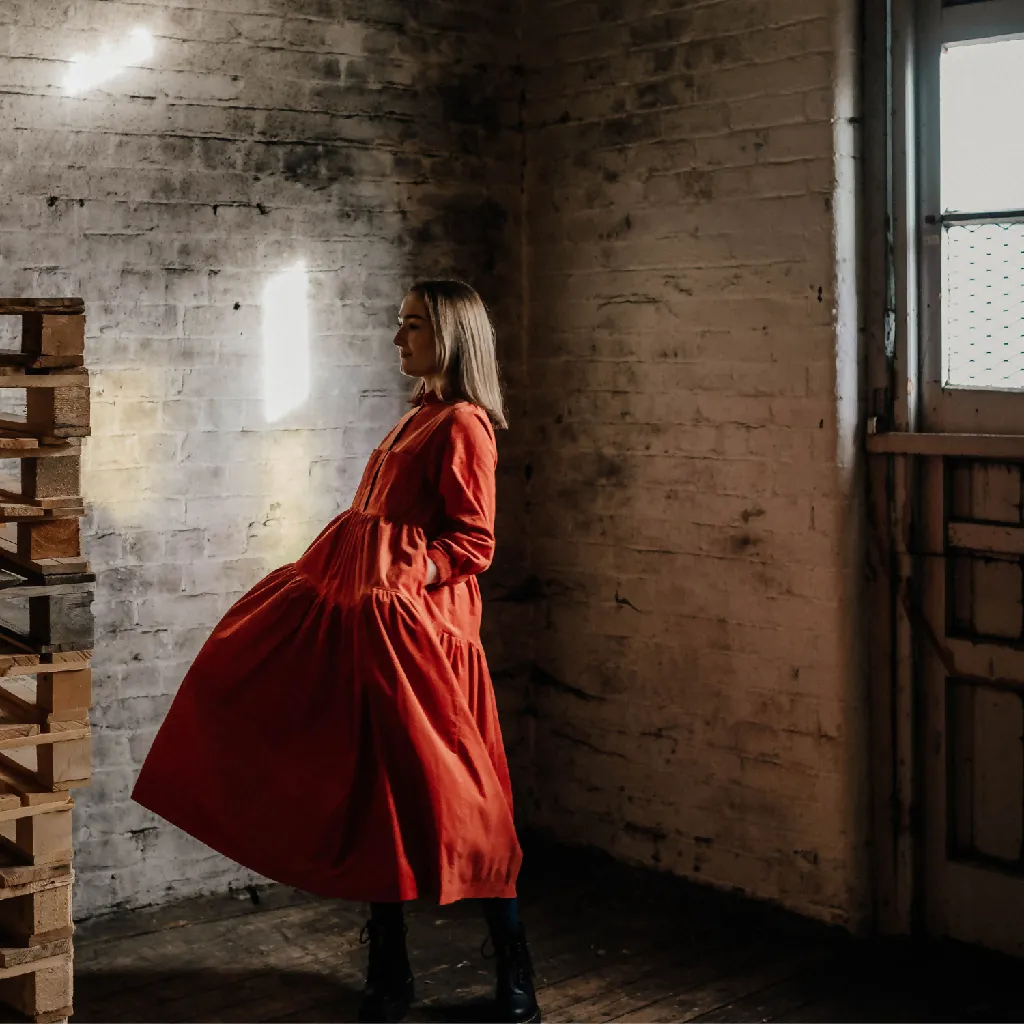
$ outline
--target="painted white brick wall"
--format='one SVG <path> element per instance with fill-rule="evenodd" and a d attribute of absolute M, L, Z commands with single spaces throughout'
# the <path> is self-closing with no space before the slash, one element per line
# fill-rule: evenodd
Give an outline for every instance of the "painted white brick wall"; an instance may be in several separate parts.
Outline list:
<path fill-rule="evenodd" d="M 494 303 L 512 398 L 513 431 L 503 438 L 498 563 L 489 578 L 488 639 L 524 821 L 645 863 L 773 899 L 816 916 L 856 924 L 863 915 L 863 705 L 856 649 L 859 513 L 852 445 L 860 412 L 852 212 L 849 49 L 846 0 L 566 0 L 482 6 L 453 1 L 230 0 L 8 2 L 0 6 L 0 292 L 85 295 L 90 307 L 89 359 L 97 374 L 85 486 L 94 507 L 86 547 L 99 573 L 95 784 L 78 801 L 79 915 L 247 883 L 249 876 L 127 802 L 134 774 L 185 670 L 219 614 L 257 577 L 293 555 L 348 500 L 367 452 L 403 405 L 388 338 L 402 288 L 420 273 L 455 272 L 471 277 Z M 311 269 L 314 395 L 299 411 L 270 428 L 263 418 L 260 303 L 265 280 L 302 257 Z M 159 37 L 152 65 L 74 100 L 60 90 L 69 59 L 138 24 Z M 526 101 L 516 66 L 520 25 L 529 31 Z M 526 207 L 519 118 L 526 107 Z"/>
<path fill-rule="evenodd" d="M 414 277 L 445 272 L 466 275 L 494 302 L 512 385 L 519 372 L 520 94 L 513 48 L 499 54 L 519 29 L 513 5 L 315 0 L 30 0 L 0 6 L 0 294 L 82 295 L 88 304 L 88 362 L 94 370 L 94 435 L 87 444 L 84 488 L 94 511 L 87 521 L 86 551 L 99 575 L 96 604 L 95 782 L 79 796 L 76 814 L 77 916 L 248 883 L 251 876 L 128 801 L 137 769 L 187 667 L 221 613 L 261 575 L 298 554 L 331 516 L 347 506 L 368 452 L 403 409 L 406 386 L 397 373 L 390 338 L 399 300 Z M 310 268 L 312 394 L 300 408 L 273 425 L 265 421 L 260 307 L 266 281 L 299 260 Z M 61 88 L 73 54 L 93 52 L 138 25 L 153 31 L 157 49 L 146 67 L 127 71 L 106 86 L 71 98 Z M 520 576 L 518 501 L 511 498 L 496 580 L 508 564 Z M 513 496 L 521 474 L 513 437 L 507 443 L 502 490 Z M 495 637 L 493 656 L 500 671 L 504 645 Z"/>
<path fill-rule="evenodd" d="M 528 341 L 533 474 L 529 489 L 532 564 L 544 593 L 535 644 L 534 696 L 538 776 L 531 819 L 564 840 L 597 844 L 617 855 L 788 905 L 813 916 L 857 926 L 866 917 L 864 693 L 858 655 L 860 500 L 854 444 L 861 416 L 853 198 L 853 18 L 841 0 L 565 0 L 527 4 Z"/>

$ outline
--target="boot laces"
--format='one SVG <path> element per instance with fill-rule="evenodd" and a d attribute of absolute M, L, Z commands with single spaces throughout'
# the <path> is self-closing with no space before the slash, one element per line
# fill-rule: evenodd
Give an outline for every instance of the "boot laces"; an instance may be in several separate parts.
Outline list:
<path fill-rule="evenodd" d="M 528 945 L 521 935 L 514 938 L 511 943 L 512 959 L 516 965 L 516 981 L 522 986 L 527 985 L 532 979 L 534 975 L 534 969 Z"/>
<path fill-rule="evenodd" d="M 488 935 L 481 944 L 480 951 L 483 958 L 489 960 L 497 958 L 499 970 L 503 970 L 518 988 L 525 988 L 535 975 L 529 948 L 521 933 L 511 936 L 500 944 L 495 942 L 492 936 Z"/>

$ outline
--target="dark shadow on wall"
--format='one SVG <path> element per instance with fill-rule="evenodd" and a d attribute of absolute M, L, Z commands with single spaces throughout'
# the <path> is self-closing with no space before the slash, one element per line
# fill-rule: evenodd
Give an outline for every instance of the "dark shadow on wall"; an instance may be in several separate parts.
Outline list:
<path fill-rule="evenodd" d="M 522 103 L 524 80 L 518 37 L 520 26 L 518 3 L 452 11 L 439 4 L 406 3 L 402 24 L 393 26 L 394 54 L 417 63 L 417 114 L 402 125 L 402 142 L 395 156 L 395 191 L 407 279 L 454 276 L 472 284 L 486 301 L 494 320 L 511 429 L 499 433 L 497 545 L 494 564 L 481 581 L 487 608 L 484 619 L 484 641 L 493 673 L 519 808 L 528 807 L 532 788 L 532 720 L 529 715 L 528 680 L 518 668 L 528 657 L 535 608 L 529 603 L 495 605 L 491 598 L 519 585 L 529 572 L 527 407 L 522 268 L 523 222 L 523 142 Z M 371 83 L 377 73 L 377 57 L 358 65 L 350 62 L 346 73 Z"/>

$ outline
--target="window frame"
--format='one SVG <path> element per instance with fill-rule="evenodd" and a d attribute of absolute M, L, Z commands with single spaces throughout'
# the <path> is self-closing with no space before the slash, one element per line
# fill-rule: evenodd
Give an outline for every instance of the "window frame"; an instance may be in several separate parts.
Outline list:
<path fill-rule="evenodd" d="M 919 0 L 917 7 L 916 113 L 918 125 L 917 170 L 918 277 L 920 322 L 919 367 L 922 426 L 927 431 L 1024 434 L 1024 392 L 980 387 L 943 386 L 942 347 L 942 237 L 945 224 L 1024 219 L 1024 211 L 995 211 L 979 214 L 943 214 L 940 195 L 940 57 L 943 45 L 973 41 L 1024 38 L 1024 4 L 1019 0 L 981 0 L 944 7 L 941 0 Z"/>

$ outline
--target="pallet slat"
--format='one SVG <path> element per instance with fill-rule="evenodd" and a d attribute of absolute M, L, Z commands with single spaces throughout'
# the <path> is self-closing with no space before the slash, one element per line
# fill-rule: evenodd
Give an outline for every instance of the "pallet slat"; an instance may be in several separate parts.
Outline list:
<path fill-rule="evenodd" d="M 0 499 L 0 523 L 20 523 L 26 521 L 57 521 L 62 519 L 84 517 L 87 511 L 85 505 L 81 503 L 46 509 L 34 506 L 11 502 Z"/>
<path fill-rule="evenodd" d="M 35 865 L 8 849 L 0 849 L 0 900 L 39 888 L 60 884 L 64 884 L 67 880 L 74 881 L 74 873 L 70 862 L 58 862 L 46 865 Z"/>
<path fill-rule="evenodd" d="M 34 558 L 24 556 L 10 549 L 8 545 L 0 540 L 0 566 L 9 571 L 26 573 L 27 577 L 40 582 L 47 579 L 63 580 L 70 576 L 80 577 L 88 576 L 91 582 L 95 580 L 89 561 L 79 556 L 65 556 Z"/>
<path fill-rule="evenodd" d="M 22 736 L 5 736 L 0 732 L 0 750 L 19 749 L 29 747 L 38 747 L 40 756 L 44 753 L 42 748 L 74 743 L 78 747 L 91 741 L 91 729 L 87 726 L 70 729 L 59 729 L 54 731 L 33 733 Z M 88 775 L 69 775 L 65 778 L 75 780 L 88 778 Z M 38 729 L 40 725 L 33 723 L 33 727 Z M 49 756 L 54 756 L 52 751 Z M 72 755 L 61 755 L 67 757 Z"/>
<path fill-rule="evenodd" d="M 0 851 L 0 901 L 16 898 L 22 895 L 73 884 L 75 875 L 70 863 L 56 863 L 49 865 L 32 865 L 6 851 Z"/>
<path fill-rule="evenodd" d="M 40 733 L 40 723 L 35 719 L 23 721 L 19 721 L 11 719 L 2 719 L 0 723 L 0 745 L 6 744 L 15 745 L 19 743 L 31 743 Z"/>
<path fill-rule="evenodd" d="M 69 652 L 48 656 L 51 660 L 43 661 L 39 655 L 23 654 L 15 652 L 0 652 L 0 679 L 12 677 L 77 671 L 87 668 L 92 655 L 91 649 L 75 652 Z"/>
<path fill-rule="evenodd" d="M 72 314 L 84 312 L 84 299 L 80 297 L 0 297 L 0 315 L 17 315 L 42 312 Z"/>
<path fill-rule="evenodd" d="M 84 368 L 71 372 L 23 372 L 19 370 L 5 368 L 5 372 L 0 372 L 0 388 L 53 389 L 87 389 L 89 385 L 89 373 Z M 0 419 L 1 423 L 9 430 L 8 423 L 15 427 L 28 425 L 17 421 Z"/>
<path fill-rule="evenodd" d="M 9 459 L 29 459 L 63 457 L 81 453 L 80 445 L 58 440 L 50 443 L 43 443 L 38 436 L 27 436 L 21 431 L 17 433 L 4 434 L 0 431 L 0 458 Z"/>
<path fill-rule="evenodd" d="M 0 315 L 18 315 L 36 313 L 50 313 L 77 314 L 84 313 L 84 299 L 80 297 L 40 298 L 33 297 L 23 298 L 0 297 Z"/>
<path fill-rule="evenodd" d="M 87 593 L 92 595 L 93 589 L 89 583 L 70 583 L 62 581 L 54 584 L 38 584 L 27 582 L 0 589 L 0 600 L 11 599 L 26 599 L 61 597 Z"/>
<path fill-rule="evenodd" d="M 46 941 L 33 946 L 25 947 L 6 947 L 0 946 L 0 970 L 34 963 L 51 958 L 72 954 L 72 941 L 69 936 L 61 939 Z"/>
<path fill-rule="evenodd" d="M 30 352 L 2 352 L 0 356 L 0 373 L 6 369 L 21 370 L 44 370 L 73 369 L 84 365 L 84 355 L 37 355 Z"/>

